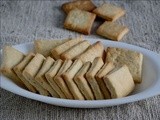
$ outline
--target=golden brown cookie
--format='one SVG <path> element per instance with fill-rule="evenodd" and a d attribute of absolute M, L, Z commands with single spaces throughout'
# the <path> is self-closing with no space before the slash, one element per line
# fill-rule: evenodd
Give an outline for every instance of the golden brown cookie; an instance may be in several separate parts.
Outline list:
<path fill-rule="evenodd" d="M 78 56 L 76 58 L 80 59 L 83 63 L 88 62 L 88 61 L 93 62 L 93 60 L 97 57 L 102 57 L 104 52 L 104 47 L 100 41 L 99 41 L 95 43 L 90 46 L 85 52 Z"/>
<path fill-rule="evenodd" d="M 113 40 L 118 41 L 122 39 L 124 35 L 128 33 L 129 29 L 126 27 L 122 25 L 120 25 L 114 22 L 109 22 L 107 21 L 105 22 L 101 25 L 100 26 L 97 30 L 97 32 L 96 30 L 97 34 L 110 39 Z"/>
<path fill-rule="evenodd" d="M 68 41 L 56 47 L 51 50 L 52 56 L 53 58 L 58 59 L 59 59 L 61 54 L 69 49 L 83 40 L 83 36 L 81 36 L 76 38 L 75 38 Z"/>
<path fill-rule="evenodd" d="M 5 46 L 3 49 L 3 54 L 1 68 L 1 73 L 7 77 L 13 80 L 13 82 L 14 82 L 18 85 L 24 88 L 25 88 L 25 85 L 24 84 L 14 72 L 13 69 L 13 67 L 20 63 L 24 58 L 25 56 L 23 53 L 10 46 Z"/>
<path fill-rule="evenodd" d="M 72 65 L 72 61 L 70 60 L 65 60 L 63 64 L 57 74 L 54 78 L 54 80 L 59 87 L 63 92 L 68 99 L 73 99 L 73 95 L 71 93 L 64 80 L 62 76 L 63 73 L 67 71 L 68 68 Z"/>
<path fill-rule="evenodd" d="M 60 97 L 61 98 L 67 98 L 60 88 L 59 87 L 54 80 L 54 78 L 58 72 L 61 67 L 63 63 L 64 62 L 60 59 L 59 59 L 55 61 L 53 66 L 51 67 L 49 71 L 45 73 L 45 76 L 48 82 L 51 86 L 57 93 Z"/>
<path fill-rule="evenodd" d="M 77 59 L 78 60 L 75 60 L 71 66 L 72 67 L 68 67 L 70 68 L 64 73 L 62 75 L 63 78 L 68 87 L 74 98 L 75 99 L 80 100 L 84 100 L 84 98 L 77 86 L 73 79 L 76 73 L 79 71 L 83 64 L 82 64 L 81 60 Z"/>
<path fill-rule="evenodd" d="M 43 63 L 45 59 L 46 58 L 42 55 L 37 53 L 34 58 L 30 61 L 23 71 L 22 73 L 26 80 L 36 88 L 38 92 L 42 95 L 48 96 L 49 94 L 47 90 L 46 90 L 42 87 L 41 86 L 36 80 L 35 82 L 35 77 L 39 70 L 40 70 L 41 66 Z"/>
<path fill-rule="evenodd" d="M 91 0 L 76 0 L 76 1 L 65 3 L 62 5 L 62 9 L 63 9 L 65 13 L 67 13 L 72 10 L 76 8 L 87 11 L 91 11 L 95 9 L 96 8 L 94 4 L 93 4 Z"/>
<path fill-rule="evenodd" d="M 113 70 L 115 66 L 114 67 L 113 63 L 105 63 L 101 69 L 100 69 L 96 75 L 96 79 L 98 84 L 99 85 L 101 90 L 103 94 L 105 99 L 110 99 L 111 98 L 110 93 L 103 80 L 103 77 L 112 70 Z"/>
<path fill-rule="evenodd" d="M 61 58 L 62 60 L 69 59 L 73 59 L 85 51 L 90 45 L 90 44 L 87 40 L 83 40 L 85 41 L 82 41 L 72 47 L 68 50 L 61 54 Z"/>
<path fill-rule="evenodd" d="M 90 33 L 92 26 L 93 23 L 96 17 L 97 16 L 93 13 L 92 13 L 85 11 L 77 9 L 74 9 L 70 11 L 67 16 L 64 23 L 64 28 L 74 31 L 82 33 L 87 35 L 90 34 Z"/>
<path fill-rule="evenodd" d="M 91 87 L 94 94 L 96 100 L 103 99 L 104 99 L 104 97 L 101 90 L 100 91 L 100 87 L 97 82 L 95 76 L 99 70 L 100 70 L 104 63 L 103 62 L 102 58 L 98 57 L 96 58 L 95 58 L 92 64 L 90 69 L 89 70 L 86 74 L 86 76 L 87 80 Z"/>
<path fill-rule="evenodd" d="M 47 57 L 45 61 L 43 62 L 42 66 L 35 77 L 35 79 L 39 84 L 40 85 L 45 89 L 51 94 L 51 96 L 55 97 L 59 97 L 59 96 L 56 92 L 50 85 L 45 77 L 45 73 L 50 69 L 54 62 L 54 59 L 50 58 L 52 57 Z"/>
<path fill-rule="evenodd" d="M 104 81 L 111 94 L 111 97 L 114 98 L 119 98 L 124 97 L 131 93 L 135 87 L 135 85 L 131 74 L 127 66 L 125 65 L 121 66 L 123 67 L 118 68 L 118 70 L 114 71 L 109 74 L 105 76 L 104 77 Z"/>
<path fill-rule="evenodd" d="M 98 16 L 108 21 L 115 21 L 116 20 L 125 14 L 125 10 L 117 6 L 111 4 L 105 3 L 95 9 L 94 11 L 93 9 L 93 13 L 94 13 Z"/>
<path fill-rule="evenodd" d="M 50 56 L 51 56 L 51 50 L 56 47 L 70 40 L 71 39 L 66 39 L 62 40 L 35 40 L 34 43 L 34 48 L 36 53 L 39 53 L 45 56 L 45 57 Z"/>
<path fill-rule="evenodd" d="M 35 87 L 31 85 L 24 77 L 22 73 L 24 69 L 33 58 L 35 55 L 34 53 L 28 53 L 22 61 L 17 65 L 13 68 L 14 71 L 17 75 L 22 81 L 26 87 L 27 87 L 29 91 L 36 93 L 38 91 L 34 88 Z"/>
<path fill-rule="evenodd" d="M 111 62 L 117 67 L 121 66 L 122 64 L 126 64 L 128 67 L 133 77 L 135 83 L 141 83 L 142 79 L 142 68 L 143 58 L 143 54 L 133 51 L 125 49 L 119 48 L 110 47 L 108 48 L 107 49 L 106 62 L 109 63 L 107 62 Z"/>
<path fill-rule="evenodd" d="M 94 96 L 92 91 L 85 77 L 86 72 L 88 71 L 91 65 L 91 62 L 86 62 L 78 72 L 75 76 L 74 79 L 74 80 L 82 94 L 83 94 L 86 100 L 94 100 Z"/>

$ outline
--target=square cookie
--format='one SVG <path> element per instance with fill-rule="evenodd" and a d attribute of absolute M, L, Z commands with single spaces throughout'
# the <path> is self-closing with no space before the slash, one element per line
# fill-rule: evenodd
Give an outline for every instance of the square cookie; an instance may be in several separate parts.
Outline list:
<path fill-rule="evenodd" d="M 107 48 L 106 61 L 107 63 L 111 62 L 117 67 L 121 66 L 122 64 L 126 64 L 128 67 L 133 77 L 134 82 L 137 83 L 141 83 L 142 81 L 142 70 L 143 58 L 143 54 L 138 52 L 125 49 L 119 48 L 109 47 Z"/>
<path fill-rule="evenodd" d="M 92 25 L 96 17 L 96 15 L 92 13 L 85 11 L 77 9 L 72 9 L 74 10 L 71 10 L 67 16 L 67 17 L 64 23 L 64 28 L 75 31 L 82 33 L 87 35 L 91 33 L 90 32 L 92 27 Z"/>
<path fill-rule="evenodd" d="M 99 7 L 94 10 L 93 9 L 93 13 L 94 13 L 98 16 L 108 21 L 115 21 L 116 20 L 125 14 L 125 10 L 117 6 L 111 4 L 105 3 L 103 4 Z"/>
<path fill-rule="evenodd" d="M 107 74 L 109 75 L 104 76 L 104 81 L 111 94 L 111 98 L 119 98 L 124 97 L 128 95 L 134 90 L 135 86 L 132 76 L 127 66 L 125 65 L 121 66 L 123 67 L 118 68 L 117 67 L 115 72 L 113 69 L 113 73 L 111 70 L 111 73 Z"/>
<path fill-rule="evenodd" d="M 118 41 L 122 39 L 124 35 L 128 33 L 129 30 L 126 26 L 120 25 L 114 22 L 109 22 L 107 21 L 105 22 L 98 28 L 96 32 L 97 32 L 97 34 L 110 39 L 113 40 Z"/>
<path fill-rule="evenodd" d="M 95 9 L 96 7 L 92 2 L 91 0 L 78 0 L 74 1 L 65 3 L 62 5 L 62 9 L 63 9 L 65 13 L 67 13 L 73 9 L 77 8 L 83 10 L 87 11 L 91 11 Z"/>

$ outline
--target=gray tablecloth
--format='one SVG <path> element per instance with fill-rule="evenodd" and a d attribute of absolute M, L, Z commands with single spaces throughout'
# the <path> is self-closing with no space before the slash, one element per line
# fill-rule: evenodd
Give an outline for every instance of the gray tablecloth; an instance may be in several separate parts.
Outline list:
<path fill-rule="evenodd" d="M 83 120 L 81 119 L 91 120 L 95 119 L 98 120 L 105 119 L 140 120 L 156 120 L 160 119 L 160 96 L 156 96 L 148 99 L 137 102 L 112 107 L 97 109 L 78 109 L 64 108 L 51 105 L 39 102 L 22 97 L 14 94 L 0 88 L 1 99 L 0 104 L 0 119 L 3 120 L 43 120 L 51 119 L 56 120 L 69 120 L 76 119 Z M 62 3 L 67 2 L 64 0 L 51 1 L 43 0 L 45 1 L 37 0 L 32 1 L 30 0 L 19 0 L 21 1 L 11 0 L 13 1 L 2 0 L 0 3 L 0 18 L 1 22 L 0 31 L 0 47 L 2 48 L 3 45 L 12 44 L 12 45 L 17 44 L 30 42 L 36 39 L 50 39 L 52 38 L 59 39 L 67 37 L 73 37 L 80 34 L 73 32 L 63 29 L 63 24 L 65 16 L 63 12 L 60 7 Z M 110 0 L 110 2 L 116 4 L 125 8 L 127 12 L 126 16 L 117 21 L 129 27 L 130 31 L 128 35 L 125 36 L 121 42 L 124 42 L 132 44 L 143 47 L 150 50 L 160 53 L 160 0 L 133 0 L 135 1 L 127 0 Z M 100 36 L 96 35 L 95 30 L 98 25 L 102 23 L 99 19 L 94 25 L 91 35 L 84 37 L 93 38 L 101 38 Z M 94 3 L 98 5 L 102 4 L 104 1 L 95 0 Z"/>

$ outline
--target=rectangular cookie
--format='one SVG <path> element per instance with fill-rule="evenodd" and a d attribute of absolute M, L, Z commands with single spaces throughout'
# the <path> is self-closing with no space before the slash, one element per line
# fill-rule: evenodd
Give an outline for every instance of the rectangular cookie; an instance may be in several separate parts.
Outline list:
<path fill-rule="evenodd" d="M 23 71 L 22 73 L 26 80 L 28 80 L 28 82 L 34 86 L 41 95 L 43 95 L 48 96 L 49 94 L 47 90 L 46 90 L 42 87 L 41 86 L 36 80 L 35 82 L 35 77 L 38 72 L 40 69 L 45 59 L 46 58 L 42 55 L 37 53 L 34 58 L 30 61 Z"/>
<path fill-rule="evenodd" d="M 73 46 L 77 44 L 83 40 L 83 37 L 81 36 L 79 37 L 78 37 L 74 39 L 72 39 L 56 47 L 51 50 L 52 56 L 53 58 L 58 59 L 59 59 L 61 54 L 69 49 Z"/>
<path fill-rule="evenodd" d="M 97 16 L 93 13 L 92 13 L 82 10 L 76 8 L 76 9 L 71 10 L 68 14 L 65 20 L 64 24 L 64 28 L 74 31 L 82 33 L 87 35 L 90 34 L 92 26 L 93 23 L 96 17 Z"/>
<path fill-rule="evenodd" d="M 124 65 L 117 70 L 113 72 L 112 72 L 104 77 L 104 81 L 107 87 L 111 94 L 111 97 L 114 98 L 119 98 L 124 97 L 128 95 L 132 92 L 135 87 L 135 85 L 131 74 L 127 66 L 125 65 Z"/>
<path fill-rule="evenodd" d="M 33 58 L 35 55 L 34 53 L 28 53 L 22 61 L 17 65 L 13 68 L 14 71 L 24 84 L 27 88 L 29 91 L 36 93 L 38 91 L 34 88 L 35 87 L 31 85 L 24 77 L 22 73 L 24 69 Z"/>
<path fill-rule="evenodd" d="M 95 9 L 93 10 L 93 14 L 94 13 L 98 16 L 108 21 L 112 21 L 112 22 L 117 20 L 117 19 L 121 17 L 125 14 L 125 10 L 117 6 L 111 4 L 105 3 Z"/>
<path fill-rule="evenodd" d="M 70 13 L 68 12 L 76 8 L 87 11 L 91 11 L 95 9 L 96 7 L 92 2 L 91 0 L 75 0 L 77 1 L 69 2 L 62 4 L 62 8 L 65 13 Z"/>
<path fill-rule="evenodd" d="M 96 32 L 97 34 L 109 39 L 117 41 L 121 40 L 125 34 L 127 34 L 129 30 L 126 26 L 121 25 L 114 22 L 109 22 L 107 21 L 105 22 L 101 25 L 100 26 L 97 30 Z"/>
<path fill-rule="evenodd" d="M 34 43 L 34 48 L 36 53 L 39 53 L 46 57 L 49 56 L 51 56 L 51 50 L 56 47 L 70 40 L 71 39 L 65 39 L 63 40 L 35 40 Z"/>
<path fill-rule="evenodd" d="M 121 66 L 122 64 L 126 64 L 128 67 L 133 77 L 135 83 L 141 83 L 142 81 L 142 68 L 143 58 L 143 54 L 133 51 L 121 48 L 108 47 L 107 50 L 106 60 L 107 64 L 109 62 L 111 62 L 117 67 Z"/>
<path fill-rule="evenodd" d="M 13 80 L 13 82 L 22 87 L 25 88 L 25 85 L 24 84 L 18 76 L 14 73 L 13 68 L 14 67 L 18 64 L 24 59 L 25 55 L 21 52 L 10 46 L 5 46 L 3 49 L 2 63 L 1 66 L 1 73 L 12 80 Z"/>
<path fill-rule="evenodd" d="M 110 93 L 103 80 L 103 77 L 108 74 L 111 70 L 113 70 L 115 66 L 114 67 L 113 63 L 105 63 L 101 69 L 100 69 L 96 75 L 96 79 L 98 84 L 99 85 L 101 90 L 103 94 L 105 99 L 110 99 L 111 98 Z"/>
<path fill-rule="evenodd" d="M 65 95 L 56 83 L 55 84 L 54 78 L 58 72 L 61 67 L 63 63 L 64 62 L 60 59 L 59 59 L 55 61 L 53 65 L 49 70 L 49 71 L 45 73 L 45 76 L 48 82 L 51 86 L 57 93 L 60 97 L 61 98 L 67 98 Z"/>
<path fill-rule="evenodd" d="M 46 79 L 45 77 L 45 73 L 50 69 L 54 62 L 54 59 L 50 58 L 52 57 L 47 57 L 45 61 L 43 62 L 42 66 L 35 77 L 35 82 L 36 80 L 39 84 L 40 85 L 45 89 L 51 94 L 51 96 L 55 97 L 59 97 L 59 96 L 56 92 L 50 85 Z"/>
<path fill-rule="evenodd" d="M 73 99 L 73 95 L 71 93 L 64 80 L 62 77 L 62 74 L 67 71 L 67 69 L 71 66 L 72 62 L 71 60 L 65 60 L 63 64 L 57 74 L 54 78 L 54 80 L 56 83 L 60 88 L 63 92 L 67 98 L 68 99 Z"/>
<path fill-rule="evenodd" d="M 75 58 L 79 59 L 84 63 L 90 61 L 92 62 L 96 57 L 102 57 L 104 52 L 104 47 L 100 41 L 97 42 L 92 45 L 83 53 L 77 57 Z"/>
<path fill-rule="evenodd" d="M 84 98 L 80 91 L 75 83 L 73 79 L 76 73 L 79 71 L 83 64 L 78 58 L 77 60 L 75 60 L 71 66 L 72 67 L 68 67 L 70 68 L 64 73 L 62 75 L 63 78 L 68 87 L 74 98 L 74 99 L 79 100 L 84 100 Z"/>
<path fill-rule="evenodd" d="M 100 87 L 97 82 L 95 76 L 99 70 L 100 70 L 104 63 L 103 62 L 102 58 L 98 57 L 96 58 L 95 58 L 92 64 L 90 69 L 89 70 L 86 74 L 86 76 L 87 80 L 90 85 L 93 92 L 96 100 L 104 99 L 104 97 L 101 90 L 100 91 Z"/>
<path fill-rule="evenodd" d="M 83 40 L 85 41 L 82 41 L 72 47 L 63 53 L 62 53 L 60 57 L 62 60 L 69 59 L 73 59 L 85 51 L 90 45 L 90 44 L 87 40 Z"/>
<path fill-rule="evenodd" d="M 94 100 L 94 96 L 90 87 L 85 77 L 86 72 L 88 71 L 91 65 L 91 62 L 88 62 L 84 63 L 82 67 L 75 76 L 74 79 L 74 80 L 78 87 L 81 92 L 87 101 L 88 100 Z"/>

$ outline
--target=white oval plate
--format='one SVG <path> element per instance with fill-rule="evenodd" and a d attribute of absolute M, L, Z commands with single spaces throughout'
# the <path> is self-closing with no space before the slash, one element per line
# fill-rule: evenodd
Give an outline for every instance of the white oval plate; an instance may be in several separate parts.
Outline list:
<path fill-rule="evenodd" d="M 46 103 L 55 105 L 60 106 L 78 108 L 95 108 L 111 106 L 123 104 L 141 100 L 144 99 L 160 94 L 160 55 L 146 49 L 132 45 L 120 42 L 109 41 L 100 39 L 89 39 L 88 37 L 88 40 L 92 43 L 96 42 L 97 41 L 101 41 L 104 45 L 106 47 L 110 46 L 111 47 L 115 47 L 124 48 L 140 52 L 144 54 L 143 68 L 142 77 L 143 80 L 141 84 L 137 85 L 136 86 L 136 87 L 132 94 L 126 97 L 122 98 L 106 100 L 87 100 L 83 101 L 79 100 L 71 100 L 56 98 L 44 96 L 30 92 L 20 87 L 15 84 L 9 79 L 3 76 L 1 76 L 1 88 L 24 97 L 39 101 Z M 26 44 L 17 45 L 13 46 L 13 47 L 25 53 L 27 53 L 29 51 L 33 50 L 33 43 L 28 43 Z"/>

